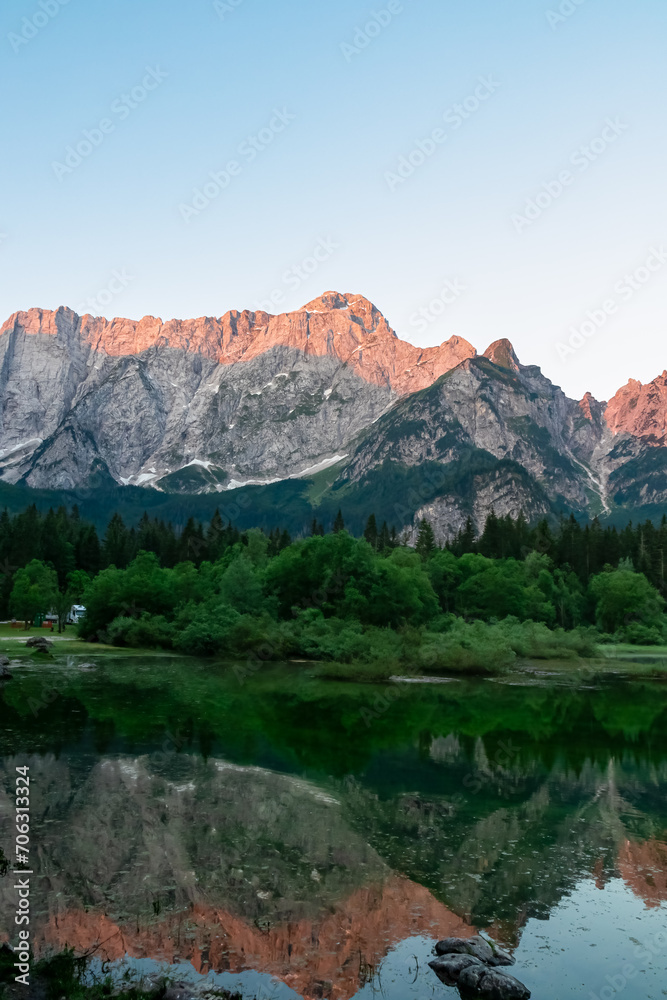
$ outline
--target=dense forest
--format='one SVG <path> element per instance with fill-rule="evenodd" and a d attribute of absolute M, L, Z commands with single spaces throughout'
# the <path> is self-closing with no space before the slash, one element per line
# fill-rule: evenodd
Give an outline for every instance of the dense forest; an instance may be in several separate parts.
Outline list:
<path fill-rule="evenodd" d="M 179 534 L 170 524 L 144 516 L 136 527 L 129 528 L 114 514 L 102 539 L 76 508 L 39 513 L 34 506 L 15 516 L 0 514 L 1 616 L 30 622 L 38 613 L 53 609 L 63 622 L 72 603 L 83 603 L 88 611 L 78 630 L 83 637 L 113 644 L 165 648 L 194 654 L 277 659 L 298 657 L 343 663 L 385 664 L 387 671 L 400 664 L 420 669 L 482 669 L 492 660 L 499 670 L 518 656 L 591 656 L 597 643 L 619 641 L 648 645 L 661 643 L 666 635 L 664 557 L 667 546 L 667 517 L 658 528 L 649 522 L 619 531 L 595 522 L 582 527 L 572 516 L 556 525 L 544 521 L 532 527 L 522 518 L 490 516 L 478 537 L 471 521 L 445 549 L 437 546 L 430 522 L 422 521 L 413 547 L 370 514 L 362 539 L 351 536 L 340 511 L 329 531 L 313 520 L 310 537 L 293 540 L 286 531 L 238 530 L 216 513 L 208 525 L 190 520 Z"/>

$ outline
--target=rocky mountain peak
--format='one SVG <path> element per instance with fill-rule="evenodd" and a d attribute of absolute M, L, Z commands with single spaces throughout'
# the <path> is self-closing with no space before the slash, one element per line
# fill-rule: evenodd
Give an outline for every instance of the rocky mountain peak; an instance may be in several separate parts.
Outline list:
<path fill-rule="evenodd" d="M 357 299 L 362 299 L 370 308 L 374 308 L 372 304 L 362 296 L 357 295 L 343 294 L 336 291 L 327 291 L 304 305 L 301 310 L 308 312 L 326 312 L 336 309 L 345 309 L 349 308 L 351 302 Z"/>
<path fill-rule="evenodd" d="M 509 340 L 504 338 L 493 342 L 482 355 L 500 367 L 518 372 L 520 369 L 520 363 L 517 357 L 512 344 Z"/>
<path fill-rule="evenodd" d="M 664 372 L 646 385 L 637 380 L 632 379 L 616 393 L 608 403 L 605 413 L 606 424 L 614 434 L 627 433 L 642 440 L 647 444 L 655 446 L 667 444 L 667 371 Z"/>
<path fill-rule="evenodd" d="M 590 392 L 586 392 L 583 397 L 579 402 L 579 406 L 586 419 L 592 422 L 594 419 L 593 408 L 597 402 Z"/>

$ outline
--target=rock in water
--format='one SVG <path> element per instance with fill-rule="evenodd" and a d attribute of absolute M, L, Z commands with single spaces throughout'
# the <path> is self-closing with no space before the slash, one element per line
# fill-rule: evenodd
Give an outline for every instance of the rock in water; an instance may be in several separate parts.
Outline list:
<path fill-rule="evenodd" d="M 478 934 L 469 939 L 450 937 L 437 942 L 435 946 L 436 954 L 440 955 L 457 954 L 463 954 L 472 955 L 487 965 L 492 966 L 510 965 L 514 964 L 514 959 L 507 953 Z"/>
<path fill-rule="evenodd" d="M 480 964 L 475 964 L 463 970 L 460 975 L 457 984 L 463 997 L 474 997 L 483 1000 L 528 1000 L 531 995 L 530 989 L 513 977 L 504 972 L 497 969 L 489 969 Z"/>
<path fill-rule="evenodd" d="M 5 664 L 0 664 L 0 681 L 12 679 L 13 675 Z"/>
<path fill-rule="evenodd" d="M 448 954 L 429 962 L 429 965 L 434 971 L 440 980 L 448 986 L 454 986 L 458 982 L 460 974 L 466 969 L 473 966 L 478 966 L 482 969 L 486 967 L 477 958 L 472 955 L 466 954 Z"/>

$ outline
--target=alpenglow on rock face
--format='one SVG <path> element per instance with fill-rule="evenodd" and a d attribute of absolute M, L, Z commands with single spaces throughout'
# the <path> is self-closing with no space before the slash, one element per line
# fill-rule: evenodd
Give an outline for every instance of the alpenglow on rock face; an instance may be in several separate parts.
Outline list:
<path fill-rule="evenodd" d="M 163 322 L 150 316 L 138 321 L 80 316 L 66 308 L 15 313 L 0 330 L 0 479 L 32 487 L 66 489 L 117 483 L 179 493 L 213 492 L 313 475 L 331 466 L 329 490 L 356 490 L 371 499 L 398 478 L 410 483 L 396 499 L 395 523 L 402 528 L 428 516 L 441 540 L 460 529 L 469 515 L 479 527 L 493 506 L 497 515 L 525 513 L 529 519 L 560 510 L 603 514 L 620 505 L 634 510 L 667 501 L 667 372 L 645 387 L 632 379 L 607 405 L 586 394 L 581 401 L 571 400 L 535 367 L 521 364 L 508 340 L 494 341 L 481 356 L 468 342 L 455 336 L 436 347 L 422 349 L 400 340 L 376 307 L 363 296 L 328 292 L 294 312 L 275 316 L 262 312 L 230 312 L 219 318 Z"/>
<path fill-rule="evenodd" d="M 348 443 L 404 393 L 421 389 L 475 351 L 457 337 L 439 347 L 422 350 L 399 340 L 375 307 L 363 297 L 328 293 L 297 312 L 274 317 L 262 312 L 231 312 L 220 318 L 164 322 L 147 316 L 139 322 L 78 316 L 64 307 L 54 312 L 35 309 L 12 316 L 0 330 L 1 389 L 0 475 L 7 482 L 24 482 L 27 486 L 69 488 L 88 484 L 92 472 L 120 482 L 193 490 L 297 476 L 343 456 Z"/>

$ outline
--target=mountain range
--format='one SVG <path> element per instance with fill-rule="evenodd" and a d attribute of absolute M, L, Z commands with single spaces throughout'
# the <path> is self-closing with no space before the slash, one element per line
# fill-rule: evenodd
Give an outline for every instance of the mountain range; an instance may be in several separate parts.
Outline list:
<path fill-rule="evenodd" d="M 535 366 L 521 364 L 508 340 L 495 341 L 481 354 L 463 338 L 453 337 L 437 347 L 421 349 L 399 339 L 379 310 L 363 296 L 328 292 L 294 312 L 280 315 L 248 311 L 184 321 L 103 319 L 65 309 L 16 312 L 0 329 L 0 480 L 16 486 L 55 491 L 86 491 L 136 486 L 166 496 L 206 495 L 240 509 L 282 507 L 293 528 L 313 512 L 326 521 L 341 507 L 359 517 L 373 510 L 395 527 L 412 529 L 426 515 L 441 540 L 456 534 L 470 515 L 479 528 L 492 508 L 499 515 L 524 513 L 530 520 L 563 512 L 589 516 L 655 514 L 667 499 L 667 371 L 646 386 L 632 379 L 608 402 L 570 399 Z"/>

